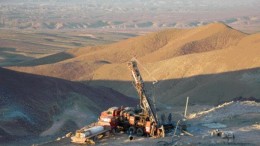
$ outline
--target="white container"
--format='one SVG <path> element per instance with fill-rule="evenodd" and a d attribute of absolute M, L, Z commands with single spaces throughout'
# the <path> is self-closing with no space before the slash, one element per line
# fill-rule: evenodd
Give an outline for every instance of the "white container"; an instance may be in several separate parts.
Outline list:
<path fill-rule="evenodd" d="M 94 126 L 94 127 L 86 129 L 83 130 L 85 131 L 81 133 L 80 136 L 82 138 L 88 137 L 92 135 L 94 135 L 98 133 L 103 131 L 104 129 L 104 127 L 102 126 Z"/>

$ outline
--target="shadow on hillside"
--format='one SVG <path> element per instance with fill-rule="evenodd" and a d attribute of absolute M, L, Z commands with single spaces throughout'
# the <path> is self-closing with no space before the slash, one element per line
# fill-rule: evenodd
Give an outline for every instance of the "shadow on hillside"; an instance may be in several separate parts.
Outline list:
<path fill-rule="evenodd" d="M 145 82 L 146 88 L 148 93 L 158 101 L 170 105 L 185 105 L 186 97 L 189 96 L 191 104 L 203 104 L 216 105 L 223 102 L 231 100 L 234 98 L 242 96 L 243 97 L 253 97 L 260 98 L 260 68 L 254 68 L 252 69 L 248 69 L 236 71 L 213 74 L 200 75 L 191 77 L 183 78 L 168 80 L 162 80 L 153 85 L 152 82 Z M 91 81 L 85 81 L 86 84 L 92 85 L 105 86 L 116 90 L 128 96 L 133 97 L 138 97 L 134 88 L 131 81 L 118 81 L 96 80 Z"/>
<path fill-rule="evenodd" d="M 58 130 L 51 133 L 58 134 L 61 132 L 65 133 L 72 129 L 71 127 L 80 126 L 79 123 L 83 125 L 95 121 L 98 117 L 101 111 L 113 106 L 134 106 L 137 104 L 137 100 L 126 96 L 112 89 L 104 87 L 92 87 L 78 82 L 74 82 L 56 78 L 25 73 L 18 72 L 7 69 L 0 68 L 0 139 L 0 143 L 5 141 L 12 140 L 10 138 L 18 136 L 37 136 L 47 129 L 51 128 L 54 123 L 64 123 L 61 128 L 63 131 Z M 70 122 L 70 126 L 66 126 L 66 122 Z"/>
<path fill-rule="evenodd" d="M 35 66 L 40 65 L 51 64 L 66 60 L 67 59 L 73 58 L 74 56 L 65 52 L 60 52 L 62 53 L 52 54 L 54 55 L 49 55 L 49 56 L 37 59 L 32 59 L 34 60 L 25 61 L 14 65 L 19 66 Z"/>
<path fill-rule="evenodd" d="M 102 80 L 87 82 L 87 84 L 96 86 L 89 86 L 78 82 L 74 82 L 61 79 L 25 73 L 17 72 L 6 69 L 0 68 L 0 112 L 5 114 L 0 115 L 0 126 L 5 128 L 0 129 L 0 137 L 5 138 L 9 137 L 4 129 L 9 129 L 8 134 L 16 133 L 19 131 L 26 135 L 37 135 L 51 126 L 53 122 L 53 116 L 61 113 L 74 106 L 76 103 L 86 109 L 85 114 L 91 110 L 97 115 L 103 110 L 109 107 L 122 105 L 129 106 L 133 106 L 137 104 L 137 100 L 130 98 L 120 93 L 128 94 L 131 97 L 137 97 L 136 92 L 132 85 L 132 81 L 112 81 Z M 201 75 L 185 78 L 159 81 L 154 85 L 150 82 L 145 82 L 149 94 L 155 95 L 156 100 L 171 106 L 178 105 L 184 105 L 186 96 L 190 96 L 190 104 L 206 104 L 215 105 L 232 99 L 238 97 L 252 97 L 260 98 L 260 68 L 251 69 L 215 74 Z M 71 119 L 75 121 L 75 117 L 84 118 L 79 112 Z M 122 93 L 114 91 L 117 90 Z"/>
<path fill-rule="evenodd" d="M 9 66 L 14 65 L 25 60 L 32 60 L 33 58 L 34 57 L 30 57 L 22 54 L 19 54 L 19 50 L 18 52 L 16 48 L 14 48 L 0 47 L 0 66 Z"/>

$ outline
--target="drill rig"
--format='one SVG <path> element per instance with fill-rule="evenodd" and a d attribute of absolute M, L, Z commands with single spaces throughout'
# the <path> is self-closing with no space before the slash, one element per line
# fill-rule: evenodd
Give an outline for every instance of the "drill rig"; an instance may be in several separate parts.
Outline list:
<path fill-rule="evenodd" d="M 143 79 L 137 66 L 137 61 L 133 58 L 129 63 L 128 61 L 128 66 L 131 71 L 134 82 L 133 81 L 134 87 L 135 87 L 140 98 L 140 104 L 141 112 L 134 115 L 130 116 L 129 122 L 130 126 L 129 130 L 136 134 L 140 136 L 145 134 L 145 133 L 150 136 L 157 137 L 164 137 L 165 135 L 165 130 L 163 125 L 161 125 L 158 119 L 156 114 L 156 110 L 152 100 L 149 98 L 146 92 Z"/>
<path fill-rule="evenodd" d="M 140 98 L 139 104 L 140 108 L 126 107 L 112 107 L 107 110 L 102 112 L 99 118 L 98 122 L 95 123 L 94 126 L 87 127 L 83 127 L 82 129 L 76 131 L 75 136 L 71 137 L 73 143 L 87 143 L 91 142 L 93 143 L 96 138 L 100 135 L 105 135 L 110 132 L 114 133 L 118 130 L 129 131 L 130 135 L 135 134 L 138 136 L 143 136 L 143 135 L 155 137 L 164 137 L 166 132 L 172 129 L 177 128 L 182 131 L 186 130 L 186 125 L 178 122 L 176 126 L 171 123 L 165 124 L 159 121 L 156 112 L 155 106 L 153 102 L 146 92 L 143 80 L 137 65 L 137 61 L 133 58 L 127 65 L 131 71 L 134 81 L 133 83 L 135 87 Z"/>

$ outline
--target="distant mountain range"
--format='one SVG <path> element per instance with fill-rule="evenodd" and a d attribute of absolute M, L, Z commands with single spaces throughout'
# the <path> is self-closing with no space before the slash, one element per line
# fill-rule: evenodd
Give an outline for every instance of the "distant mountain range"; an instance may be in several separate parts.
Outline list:
<path fill-rule="evenodd" d="M 259 31 L 260 21 L 260 11 L 258 8 L 260 4 L 259 0 L 250 0 L 246 2 L 242 0 L 236 0 L 236 2 L 229 0 L 214 1 L 200 0 L 193 1 L 189 0 L 172 1 L 166 0 L 151 0 L 147 1 L 133 0 L 129 1 L 123 0 L 99 0 L 95 1 L 91 0 L 66 1 L 68 0 L 42 1 L 16 1 L 1 1 L 0 4 L 1 11 L 0 16 L 0 28 L 9 29 L 35 29 L 39 30 L 46 29 L 50 30 L 83 29 L 101 29 L 113 31 L 135 29 L 151 30 L 165 28 L 188 28 L 203 25 L 214 22 L 223 22 L 237 29 L 247 32 L 255 32 Z"/>

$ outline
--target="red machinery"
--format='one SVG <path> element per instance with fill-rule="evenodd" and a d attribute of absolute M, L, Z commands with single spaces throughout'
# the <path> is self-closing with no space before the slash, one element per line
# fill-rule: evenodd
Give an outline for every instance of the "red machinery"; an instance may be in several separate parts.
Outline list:
<path fill-rule="evenodd" d="M 121 109 L 117 107 L 112 107 L 107 110 L 102 112 L 100 117 L 99 118 L 99 122 L 98 120 L 99 125 L 110 125 L 111 127 L 111 129 L 115 130 L 117 128 L 119 120 L 120 113 L 122 109 Z"/>
<path fill-rule="evenodd" d="M 94 124 L 95 125 L 89 127 L 85 127 L 79 130 L 77 130 L 75 136 L 71 137 L 72 142 L 74 143 L 89 144 L 93 144 L 99 135 L 103 136 L 109 134 L 110 132 L 115 133 L 115 131 L 118 125 L 119 121 L 119 116 L 122 109 L 116 107 L 112 107 L 107 110 L 102 112 L 100 117 L 99 118 L 98 122 Z"/>
<path fill-rule="evenodd" d="M 140 98 L 140 104 L 141 112 L 130 116 L 129 122 L 130 126 L 130 130 L 138 135 L 142 135 L 145 133 L 149 135 L 150 136 L 163 137 L 165 133 L 163 125 L 160 124 L 156 115 L 156 111 L 154 105 L 151 100 L 147 95 L 145 90 L 144 83 L 139 70 L 137 66 L 137 62 L 135 60 L 131 60 L 128 64 L 129 69 L 131 70 L 134 81 L 134 85 Z"/>
<path fill-rule="evenodd" d="M 121 108 L 116 107 L 112 107 L 107 110 L 102 112 L 100 116 L 98 121 L 94 127 L 88 128 L 83 128 L 77 131 L 75 136 L 72 137 L 72 142 L 80 143 L 84 143 L 88 142 L 90 138 L 94 138 L 98 135 L 103 134 L 109 132 L 116 132 L 117 129 L 120 129 L 124 131 L 130 131 L 131 134 L 137 134 L 138 136 L 147 135 L 155 137 L 165 137 L 165 131 L 173 128 L 173 124 L 165 125 L 159 122 L 156 114 L 156 110 L 153 103 L 146 93 L 143 80 L 140 73 L 135 60 L 131 60 L 128 64 L 133 76 L 134 80 L 134 85 L 140 98 L 140 109 L 136 108 L 124 107 L 126 108 L 120 107 Z"/>

